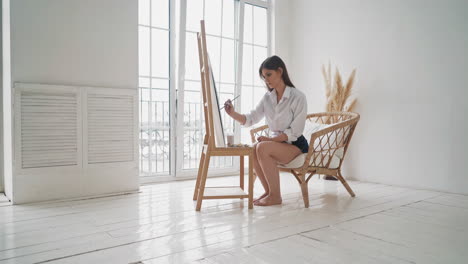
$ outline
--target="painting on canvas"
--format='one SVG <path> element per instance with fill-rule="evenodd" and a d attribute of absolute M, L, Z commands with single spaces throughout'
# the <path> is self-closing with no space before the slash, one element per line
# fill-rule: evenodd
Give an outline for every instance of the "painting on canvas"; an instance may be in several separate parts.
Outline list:
<path fill-rule="evenodd" d="M 219 101 L 219 99 L 217 93 L 215 81 L 213 73 L 210 59 L 208 58 L 209 67 L 210 71 L 210 87 L 212 107 L 213 118 L 213 122 L 215 138 L 215 143 L 216 147 L 226 147 L 225 141 L 224 132 L 221 116 Z"/>

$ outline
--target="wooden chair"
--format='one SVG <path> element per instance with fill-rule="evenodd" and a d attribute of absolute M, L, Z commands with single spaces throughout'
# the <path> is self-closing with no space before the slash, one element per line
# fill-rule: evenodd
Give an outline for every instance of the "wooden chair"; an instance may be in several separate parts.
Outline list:
<path fill-rule="evenodd" d="M 334 176 L 339 179 L 351 196 L 354 197 L 355 195 L 351 188 L 343 177 L 341 171 L 341 167 L 351 139 L 357 124 L 360 118 L 359 114 L 350 112 L 326 112 L 322 113 L 308 114 L 306 121 L 306 125 L 304 131 L 304 136 L 309 139 L 309 149 L 308 153 L 301 154 L 293 160 L 287 164 L 278 164 L 279 170 L 292 173 L 300 184 L 305 207 L 309 208 L 308 182 L 314 174 L 325 174 Z M 252 142 L 256 144 L 256 139 L 260 136 L 269 136 L 269 129 L 267 125 L 250 130 Z"/>

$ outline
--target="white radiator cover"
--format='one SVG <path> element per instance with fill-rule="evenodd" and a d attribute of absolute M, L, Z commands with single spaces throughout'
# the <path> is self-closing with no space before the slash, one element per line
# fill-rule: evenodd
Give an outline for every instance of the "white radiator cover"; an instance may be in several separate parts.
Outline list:
<path fill-rule="evenodd" d="M 139 186 L 138 177 L 138 99 L 137 89 L 124 89 L 15 83 L 15 92 L 14 115 L 15 116 L 13 198 L 14 203 L 21 203 L 92 196 L 137 191 Z"/>
<path fill-rule="evenodd" d="M 21 133 L 21 168 L 28 168 L 46 167 L 61 166 L 69 166 L 78 164 L 77 152 L 78 148 L 78 102 L 77 93 L 64 92 L 60 91 L 51 91 L 47 93 L 34 91 L 23 91 L 20 98 L 21 110 L 21 117 L 20 121 Z"/>

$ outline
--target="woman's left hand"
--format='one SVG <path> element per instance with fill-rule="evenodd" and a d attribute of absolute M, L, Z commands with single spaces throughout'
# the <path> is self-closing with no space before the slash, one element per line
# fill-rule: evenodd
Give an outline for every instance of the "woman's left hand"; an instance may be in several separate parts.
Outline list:
<path fill-rule="evenodd" d="M 268 137 L 262 136 L 258 137 L 257 140 L 259 142 L 268 141 L 272 141 L 272 139 Z"/>

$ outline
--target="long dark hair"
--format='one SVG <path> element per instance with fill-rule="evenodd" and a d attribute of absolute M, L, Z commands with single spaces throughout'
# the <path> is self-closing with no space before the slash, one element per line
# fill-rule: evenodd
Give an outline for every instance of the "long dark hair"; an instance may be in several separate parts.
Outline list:
<path fill-rule="evenodd" d="M 287 86 L 293 87 L 295 88 L 289 77 L 287 69 L 285 64 L 281 58 L 275 55 L 264 60 L 259 69 L 259 75 L 261 79 L 264 79 L 262 73 L 262 69 L 275 70 L 279 70 L 277 69 L 282 68 L 283 72 L 282 73 L 282 78 L 284 82 Z M 269 88 L 267 85 L 268 90 L 272 92 L 273 88 Z"/>

